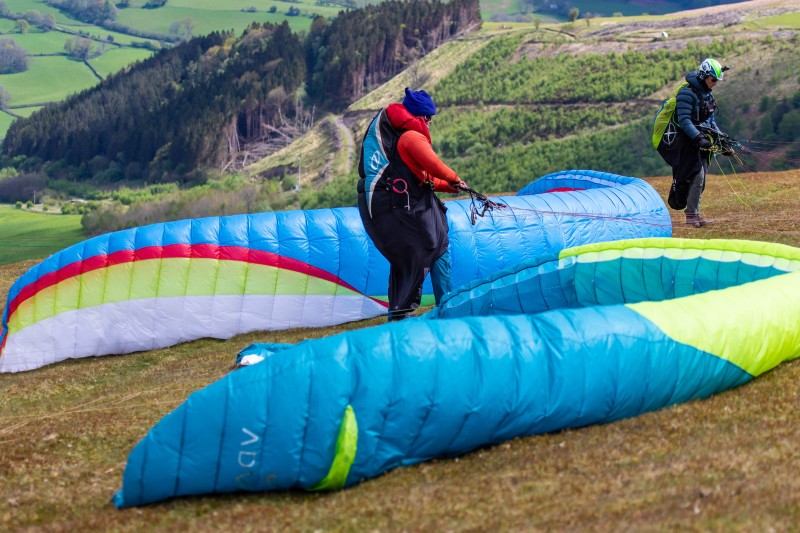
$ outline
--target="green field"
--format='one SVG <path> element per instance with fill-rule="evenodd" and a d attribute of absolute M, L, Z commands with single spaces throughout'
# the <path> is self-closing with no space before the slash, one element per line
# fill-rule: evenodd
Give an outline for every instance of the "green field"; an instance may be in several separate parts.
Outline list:
<path fill-rule="evenodd" d="M 263 0 L 256 1 L 250 0 L 226 0 L 224 3 L 217 0 L 169 0 L 167 5 L 176 8 L 189 8 L 206 11 L 238 11 L 252 7 L 256 7 L 260 11 L 266 11 L 273 5 L 277 6 L 278 11 L 285 11 L 289 3 L 270 0 L 265 1 Z M 297 3 L 302 10 L 314 5 L 314 0 L 304 0 Z M 341 8 L 328 6 L 323 8 L 326 13 L 336 14 Z"/>
<path fill-rule="evenodd" d="M 5 112 L 0 112 L 0 134 L 3 134 L 7 131 L 11 124 L 16 118 Z"/>
<path fill-rule="evenodd" d="M 793 13 L 789 13 L 778 15 L 772 17 L 761 19 L 758 22 L 759 26 L 770 27 L 790 28 L 795 29 L 800 28 L 800 12 L 795 12 Z"/>
<path fill-rule="evenodd" d="M 151 56 L 152 52 L 144 49 L 128 48 L 111 48 L 97 58 L 89 60 L 90 64 L 99 72 L 101 76 L 105 77 L 118 71 L 124 67 L 138 61 L 143 60 Z"/>
<path fill-rule="evenodd" d="M 224 2 L 225 9 L 203 9 L 199 7 L 183 6 L 169 2 L 165 7 L 154 9 L 144 9 L 130 8 L 121 10 L 117 22 L 135 28 L 168 35 L 170 27 L 174 22 L 190 18 L 194 24 L 193 35 L 203 35 L 218 30 L 233 30 L 235 34 L 240 34 L 252 21 L 279 23 L 286 19 L 294 31 L 308 29 L 312 20 L 306 16 L 285 17 L 284 15 L 290 6 L 298 7 L 303 14 L 312 13 L 323 15 L 335 14 L 338 9 L 315 6 L 311 4 L 297 3 L 275 2 L 277 9 L 276 13 L 266 13 L 272 2 L 265 4 L 257 13 L 245 13 L 235 6 L 238 2 Z M 241 4 L 253 5 L 252 0 Z"/>
<path fill-rule="evenodd" d="M 24 117 L 28 117 L 36 111 L 40 109 L 45 106 L 30 106 L 32 107 L 16 108 L 9 108 L 14 114 L 19 115 Z M 4 131 L 6 130 L 1 130 Z"/>
<path fill-rule="evenodd" d="M 141 42 L 149 40 L 107 30 L 93 25 L 79 28 L 67 28 L 71 33 L 80 31 L 87 35 L 77 35 L 63 31 L 53 30 L 48 32 L 30 31 L 24 34 L 16 33 L 5 35 L 16 40 L 18 44 L 32 54 L 64 53 L 64 45 L 67 40 L 77 37 L 93 37 L 97 39 L 107 40 L 110 35 L 113 39 L 113 43 L 128 45 L 133 42 Z M 119 48 L 113 44 L 106 45 L 107 49 Z M 99 47 L 103 43 L 96 42 L 94 47 Z M 0 21 L 7 21 L 7 19 L 0 19 Z"/>
<path fill-rule="evenodd" d="M 93 86 L 97 83 L 97 79 L 90 70 L 83 63 L 68 59 L 64 56 L 36 57 L 30 58 L 28 72 L 0 75 L 0 84 L 6 88 L 11 95 L 10 105 L 41 104 L 63 100 L 69 95 Z"/>
<path fill-rule="evenodd" d="M 223 2 L 216 0 L 169 0 L 166 7 L 192 9 L 200 11 L 217 12 L 235 11 L 235 12 L 252 7 L 256 7 L 259 13 L 267 11 L 270 7 L 275 6 L 278 13 L 287 12 L 289 5 L 294 5 L 303 11 L 314 11 L 325 16 L 334 16 L 344 8 L 337 6 L 316 6 L 314 0 L 301 0 L 295 4 L 291 4 L 285 1 L 265 0 L 254 1 L 252 0 L 227 0 Z M 363 0 L 358 5 L 364 5 Z M 250 15 L 250 13 L 241 13 L 244 15 Z"/>
<path fill-rule="evenodd" d="M 68 215 L 37 213 L 30 212 L 7 205 L 0 205 L 0 265 L 12 263 L 29 259 L 43 258 L 70 245 L 80 241 L 86 238 L 80 223 L 81 215 Z"/>
<path fill-rule="evenodd" d="M 14 21 L 7 19 L 0 19 L 0 33 L 4 34 L 8 33 L 12 33 L 16 34 L 16 26 Z"/>
<path fill-rule="evenodd" d="M 41 0 L 3 0 L 10 12 L 15 13 L 24 13 L 31 10 L 35 10 L 43 14 L 52 14 L 55 18 L 57 23 L 70 22 L 71 20 L 67 17 L 62 15 L 60 11 L 46 4 Z"/>
<path fill-rule="evenodd" d="M 54 31 L 46 32 L 32 31 L 24 34 L 17 33 L 5 36 L 13 39 L 30 54 L 63 54 L 66 40 L 72 36 L 61 32 Z"/>
<path fill-rule="evenodd" d="M 110 35 L 113 39 L 113 42 L 125 45 L 129 45 L 133 42 L 145 42 L 143 41 L 156 42 L 152 40 L 113 31 L 97 26 L 89 26 L 85 25 L 72 27 L 74 26 L 63 25 L 65 30 L 73 32 L 79 32 L 98 39 L 107 40 Z M 72 36 L 68 34 L 64 33 L 65 39 Z"/>

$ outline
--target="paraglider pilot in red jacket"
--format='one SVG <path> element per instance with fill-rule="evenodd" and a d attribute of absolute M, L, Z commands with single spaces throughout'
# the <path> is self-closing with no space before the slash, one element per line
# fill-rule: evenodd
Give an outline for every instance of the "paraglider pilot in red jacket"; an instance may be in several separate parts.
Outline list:
<path fill-rule="evenodd" d="M 440 160 L 432 149 L 429 125 L 437 111 L 432 98 L 424 90 L 414 91 L 406 88 L 402 104 L 394 103 L 379 112 L 373 120 L 365 135 L 359 165 L 358 199 L 359 211 L 367 233 L 377 248 L 390 264 L 389 291 L 389 321 L 407 318 L 420 304 L 424 279 L 430 271 L 436 302 L 450 289 L 449 239 L 445 207 L 433 191 L 457 193 L 459 187 L 467 187 L 457 174 Z"/>

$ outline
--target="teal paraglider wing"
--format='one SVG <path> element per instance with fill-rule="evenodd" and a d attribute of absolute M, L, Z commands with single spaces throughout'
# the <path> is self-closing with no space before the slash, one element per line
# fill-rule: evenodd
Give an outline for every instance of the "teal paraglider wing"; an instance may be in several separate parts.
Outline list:
<path fill-rule="evenodd" d="M 239 370 L 200 391 L 159 422 L 131 452 L 115 502 L 118 507 L 141 505 L 176 496 L 217 492 L 334 488 L 348 486 L 388 470 L 437 457 L 455 455 L 515 437 L 616 420 L 736 387 L 786 360 L 800 356 L 800 248 L 743 241 L 699 241 L 668 239 L 644 239 L 587 245 L 470 285 L 448 297 L 437 319 L 413 319 L 310 341 L 276 351 L 262 363 Z M 347 426 L 351 437 L 343 443 L 342 433 Z M 482 304 L 469 307 L 468 299 L 480 300 Z"/>

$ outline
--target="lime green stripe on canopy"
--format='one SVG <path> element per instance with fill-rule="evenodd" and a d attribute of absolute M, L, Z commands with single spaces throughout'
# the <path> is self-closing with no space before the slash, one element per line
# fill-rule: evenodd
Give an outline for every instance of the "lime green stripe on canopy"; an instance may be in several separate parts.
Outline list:
<path fill-rule="evenodd" d="M 620 280 L 620 288 L 641 287 L 642 293 L 628 306 L 653 322 L 672 339 L 727 360 L 755 376 L 772 368 L 784 360 L 800 356 L 792 352 L 790 347 L 797 344 L 800 334 L 795 318 L 800 315 L 800 264 L 800 249 L 774 243 L 738 240 L 710 240 L 651 238 L 589 244 L 564 250 L 558 255 L 561 262 L 575 261 L 578 266 L 575 283 L 579 301 L 585 304 L 589 300 L 602 302 L 610 288 L 596 285 L 596 265 L 620 261 L 631 264 L 612 268 L 625 280 Z M 704 273 L 706 278 L 721 268 L 730 267 L 742 278 L 742 285 L 706 292 L 698 285 L 698 272 L 704 265 L 708 270 Z M 698 306 L 707 314 L 731 316 L 739 326 L 736 330 L 710 331 L 688 318 L 698 311 Z M 653 269 L 645 270 L 638 266 L 642 260 L 668 259 L 673 265 L 668 269 L 662 264 L 663 273 L 669 271 L 671 294 L 665 287 L 658 289 L 663 280 L 652 280 Z M 755 282 L 766 271 L 782 271 L 788 273 Z M 626 294 L 623 299 L 630 302 L 633 294 Z M 669 304 L 659 301 L 675 297 Z M 691 300 L 679 297 L 695 295 Z M 617 302 L 621 296 L 610 296 Z M 584 272 L 581 266 L 592 267 Z"/>
<path fill-rule="evenodd" d="M 348 405 L 343 416 L 337 440 L 334 458 L 329 473 L 318 483 L 309 489 L 310 491 L 333 490 L 337 490 L 345 487 L 348 474 L 355 459 L 357 450 L 358 432 L 357 421 L 352 406 Z"/>
<path fill-rule="evenodd" d="M 719 291 L 714 291 L 668 302 L 644 302 L 627 305 L 654 323 L 668 336 L 674 340 L 727 360 L 754 376 L 758 376 L 776 366 L 783 361 L 800 357 L 795 347 L 800 345 L 800 329 L 796 320 L 800 313 L 800 272 L 794 272 Z M 712 329 L 691 318 L 698 314 L 712 316 L 727 315 L 738 327 L 730 329 L 731 320 L 712 322 L 718 328 Z"/>
<path fill-rule="evenodd" d="M 431 315 L 436 317 L 452 318 L 477 314 L 536 313 L 559 308 L 631 304 L 648 301 L 659 302 L 736 286 L 800 270 L 800 249 L 778 244 L 736 240 L 702 240 L 653 238 L 617 241 L 586 245 L 563 250 L 555 257 L 543 257 L 532 263 L 525 263 L 449 293 Z"/>
<path fill-rule="evenodd" d="M 641 259 L 653 259 L 661 257 L 676 259 L 694 259 L 701 256 L 718 261 L 738 261 L 756 266 L 771 266 L 779 270 L 790 271 L 800 270 L 800 249 L 774 243 L 742 240 L 711 240 L 660 238 L 648 238 L 596 243 L 561 250 L 559 258 L 577 257 L 578 261 L 584 263 L 613 260 L 622 257 L 633 257 Z"/>
<path fill-rule="evenodd" d="M 142 299 L 218 295 L 358 295 L 358 293 L 335 283 L 302 273 L 272 266 L 214 259 L 194 258 L 161 258 L 120 264 L 92 271 L 67 279 L 40 291 L 20 305 L 8 322 L 9 333 L 13 333 L 40 321 L 65 312 L 111 303 Z"/>

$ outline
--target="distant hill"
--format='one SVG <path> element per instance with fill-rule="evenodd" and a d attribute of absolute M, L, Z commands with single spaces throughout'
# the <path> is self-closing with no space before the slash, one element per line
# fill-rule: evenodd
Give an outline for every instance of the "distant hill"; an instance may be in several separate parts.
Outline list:
<path fill-rule="evenodd" d="M 151 159 L 159 165 L 133 166 L 150 183 L 185 175 L 183 187 L 209 180 L 210 189 L 129 196 L 123 207 L 100 207 L 85 216 L 95 232 L 136 225 L 144 221 L 229 212 L 212 199 L 220 187 L 254 187 L 260 209 L 354 205 L 359 142 L 367 124 L 378 109 L 401 98 L 404 86 L 427 89 L 435 98 L 440 111 L 431 126 L 435 150 L 471 185 L 486 192 L 513 191 L 536 177 L 564 168 L 589 168 L 636 176 L 664 175 L 670 172 L 649 143 L 651 118 L 687 71 L 694 69 L 705 56 L 716 57 L 733 68 L 715 91 L 720 104 L 719 125 L 733 135 L 748 139 L 741 163 L 723 159 L 711 169 L 734 179 L 736 171 L 796 168 L 800 159 L 800 84 L 796 68 L 799 59 L 800 6 L 790 0 L 758 0 L 660 16 L 586 18 L 564 23 L 484 23 L 481 31 L 460 35 L 436 47 L 425 46 L 426 56 L 413 56 L 414 47 L 407 43 L 397 69 L 379 74 L 389 81 L 366 93 L 364 72 L 348 77 L 326 69 L 359 63 L 338 52 L 335 40 L 350 35 L 368 51 L 376 47 L 362 37 L 382 35 L 379 30 L 335 32 L 340 22 L 311 29 L 304 42 L 307 72 L 300 99 L 285 98 L 285 103 L 304 107 L 284 116 L 304 116 L 302 128 L 287 136 L 283 148 L 276 138 L 246 134 L 254 123 L 245 120 L 190 127 Z M 124 170 L 131 160 L 120 161 L 104 144 L 104 159 L 91 160 L 92 149 L 82 153 L 81 175 L 58 181 L 59 173 L 69 175 L 61 155 L 44 164 L 47 135 L 32 135 L 21 127 L 4 146 L 7 159 L 19 171 L 45 172 L 53 198 L 117 177 L 116 183 L 137 186 Z M 209 97 L 196 100 L 207 112 L 196 114 L 210 124 Z M 209 164 L 224 171 L 221 178 L 206 174 Z M 190 153 L 197 157 L 178 168 L 178 158 Z M 140 127 L 121 129 L 132 133 L 130 139 L 141 139 Z M 205 150 L 200 139 L 213 140 L 214 150 Z M 216 45 L 228 55 L 235 45 Z M 249 77 L 239 73 L 240 81 L 269 78 Z M 356 15 L 366 21 L 377 20 L 368 15 Z M 85 137 L 76 129 L 76 141 Z"/>
<path fill-rule="evenodd" d="M 628 175 L 645 176 L 669 174 L 669 170 L 650 144 L 651 122 L 662 101 L 675 91 L 676 84 L 706 56 L 716 57 L 733 67 L 715 91 L 720 105 L 718 124 L 733 135 L 759 142 L 747 144 L 741 164 L 722 159 L 711 171 L 729 175 L 754 169 L 775 170 L 800 167 L 800 81 L 797 76 L 800 6 L 787 0 L 762 0 L 680 13 L 665 16 L 599 18 L 562 24 L 485 23 L 481 33 L 448 43 L 387 84 L 352 105 L 341 118 L 359 140 L 368 121 L 380 107 L 399 99 L 406 84 L 426 88 L 435 98 L 440 111 L 431 128 L 435 149 L 462 177 L 476 187 L 489 192 L 514 191 L 527 182 L 549 172 L 569 168 L 591 168 Z M 331 147 L 344 146 L 334 129 L 320 126 L 311 143 L 304 140 L 243 169 L 252 175 L 274 176 L 282 171 L 288 176 L 297 171 L 297 161 L 303 161 L 301 181 L 315 189 L 299 196 L 299 206 L 354 205 L 354 173 L 344 174 L 345 165 L 332 169 L 330 161 L 342 160 L 344 155 L 329 156 Z M 348 156 L 357 163 L 358 145 Z"/>
<path fill-rule="evenodd" d="M 153 52 L 191 37 L 227 31 L 239 36 L 252 22 L 276 24 L 286 20 L 293 31 L 307 31 L 316 15 L 332 19 L 341 11 L 377 3 L 382 0 L 269 0 L 257 2 L 250 0 L 228 0 L 217 2 L 200 2 L 193 0 L 120 0 L 88 2 L 84 0 L 0 0 L 0 37 L 12 38 L 29 53 L 29 70 L 16 74 L 0 74 L 0 85 L 8 91 L 9 99 L 0 106 L 0 139 L 16 118 L 27 116 L 49 103 L 62 101 L 69 95 L 93 86 L 99 81 L 131 64 L 149 57 Z M 485 21 L 531 21 L 536 17 L 549 22 L 567 21 L 573 8 L 577 9 L 579 18 L 619 15 L 661 14 L 711 5 L 734 3 L 741 0 L 662 0 L 658 2 L 587 0 L 520 1 L 482 0 L 481 13 Z M 82 39 L 82 52 L 72 59 L 64 49 L 68 40 Z M 16 24 L 23 20 L 31 26 L 23 32 Z"/>
<path fill-rule="evenodd" d="M 549 21 L 562 22 L 569 20 L 571 12 L 582 18 L 592 17 L 659 15 L 720 5 L 740 3 L 745 0 L 661 0 L 656 2 L 650 1 L 622 0 L 523 0 L 519 2 L 508 2 L 504 0 L 482 0 L 481 5 L 485 20 L 499 22 L 522 22 L 536 16 Z"/>
<path fill-rule="evenodd" d="M 292 32 L 288 24 L 251 24 L 244 34 L 214 33 L 179 44 L 102 81 L 96 86 L 12 123 L 3 142 L 2 152 L 8 162 L 31 176 L 17 176 L 13 185 L 0 181 L 0 201 L 26 201 L 23 181 L 45 178 L 51 191 L 83 196 L 86 182 L 106 186 L 122 182 L 161 182 L 202 183 L 207 169 L 226 168 L 246 144 L 256 142 L 287 144 L 313 120 L 315 110 L 339 110 L 404 69 L 411 62 L 450 39 L 480 26 L 477 0 L 455 0 L 446 4 L 429 0 L 391 1 L 341 13 L 330 22 L 318 16 L 305 36 Z"/>
<path fill-rule="evenodd" d="M 0 135 L 1 139 L 14 119 L 27 116 L 49 103 L 62 101 L 69 95 L 94 86 L 101 80 L 133 63 L 147 58 L 156 51 L 192 37 L 223 31 L 239 35 L 253 22 L 278 24 L 285 20 L 293 31 L 307 31 L 315 16 L 332 17 L 353 3 L 323 0 L 262 1 L 242 0 L 227 0 L 219 2 L 199 2 L 192 0 L 167 0 L 162 7 L 148 8 L 144 6 L 161 4 L 144 0 L 117 0 L 109 3 L 115 8 L 106 8 L 106 1 L 93 2 L 70 0 L 0 0 L 0 38 L 11 38 L 29 53 L 28 71 L 12 74 L 0 74 L 0 85 L 8 92 L 9 100 L 0 103 Z M 69 40 L 81 40 L 83 49 L 72 58 L 64 48 Z M 29 26 L 24 31 L 17 25 L 23 23 Z"/>

